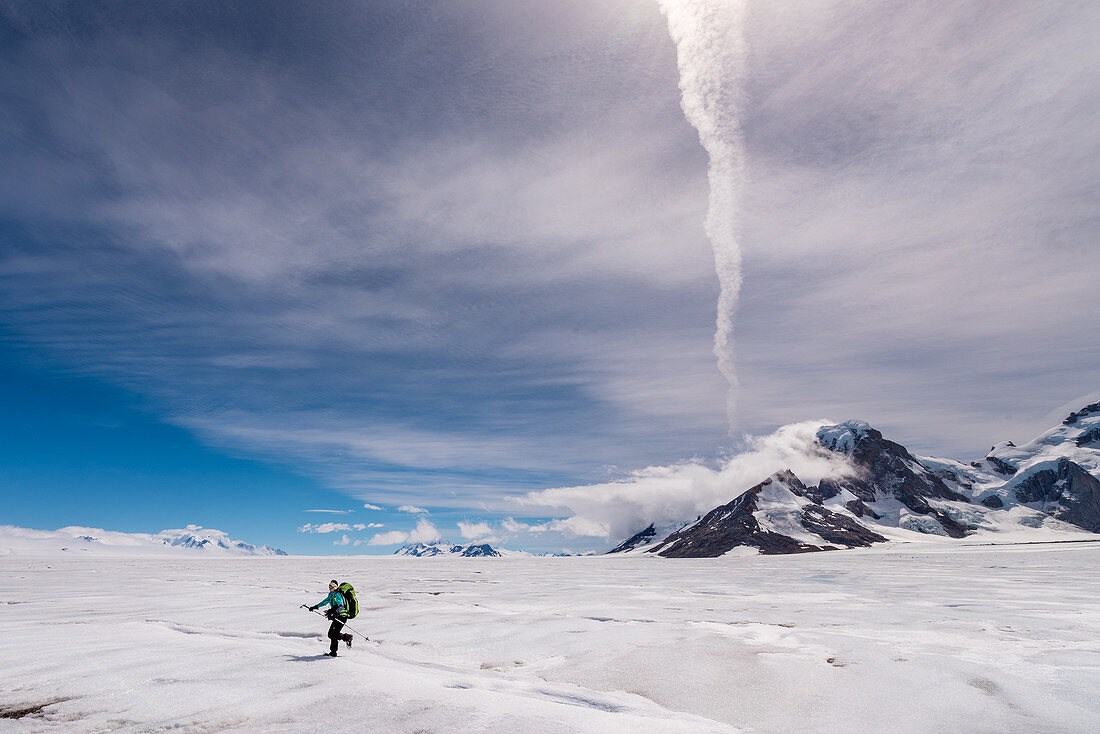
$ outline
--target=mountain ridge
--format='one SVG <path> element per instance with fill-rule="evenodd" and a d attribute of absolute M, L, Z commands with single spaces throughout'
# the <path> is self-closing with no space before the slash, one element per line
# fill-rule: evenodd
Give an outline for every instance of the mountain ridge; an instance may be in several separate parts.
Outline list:
<path fill-rule="evenodd" d="M 849 474 L 823 478 L 814 486 L 806 486 L 792 471 L 782 467 L 759 483 L 735 495 L 733 499 L 666 533 L 659 533 L 653 522 L 606 553 L 651 553 L 667 558 L 715 557 L 739 548 L 764 554 L 794 553 L 860 547 L 892 540 L 911 540 L 922 534 L 956 540 L 993 533 L 1018 532 L 1046 532 L 1051 534 L 1100 533 L 1100 402 L 1073 412 L 1060 424 L 1020 447 L 1010 442 L 995 443 L 984 459 L 968 463 L 916 455 L 863 421 L 852 420 L 818 429 L 814 450 L 839 455 L 848 462 Z"/>
<path fill-rule="evenodd" d="M 154 534 L 146 533 L 131 533 L 79 526 L 69 526 L 54 530 L 40 530 L 0 525 L 0 555 L 52 553 L 63 553 L 75 555 L 167 555 L 197 554 L 223 556 L 287 556 L 286 551 L 265 544 L 258 546 L 244 541 L 231 539 L 224 531 L 191 525 L 178 529 L 166 529 Z"/>

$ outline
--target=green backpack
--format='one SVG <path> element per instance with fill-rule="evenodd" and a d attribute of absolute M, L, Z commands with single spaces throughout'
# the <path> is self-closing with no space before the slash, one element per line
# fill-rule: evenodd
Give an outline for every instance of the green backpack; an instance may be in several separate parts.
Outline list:
<path fill-rule="evenodd" d="M 349 619 L 357 617 L 358 612 L 358 605 L 354 588 L 349 583 L 342 583 L 337 589 L 344 598 L 346 612 Z"/>

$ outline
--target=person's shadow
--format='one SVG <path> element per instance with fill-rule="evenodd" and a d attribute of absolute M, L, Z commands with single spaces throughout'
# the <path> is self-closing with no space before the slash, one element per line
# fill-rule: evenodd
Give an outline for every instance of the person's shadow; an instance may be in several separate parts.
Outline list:
<path fill-rule="evenodd" d="M 322 654 L 318 654 L 314 655 L 288 655 L 284 656 L 288 661 L 297 662 L 319 661 L 323 658 L 327 659 L 329 656 Z"/>

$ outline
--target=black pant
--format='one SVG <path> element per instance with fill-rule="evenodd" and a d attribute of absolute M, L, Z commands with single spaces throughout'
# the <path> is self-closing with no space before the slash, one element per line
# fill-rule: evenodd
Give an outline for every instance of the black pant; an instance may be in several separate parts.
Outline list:
<path fill-rule="evenodd" d="M 330 640 L 330 652 L 336 653 L 340 640 L 349 640 L 351 635 L 345 635 L 341 633 L 345 623 L 346 619 L 339 617 L 335 617 L 332 621 L 327 635 Z"/>

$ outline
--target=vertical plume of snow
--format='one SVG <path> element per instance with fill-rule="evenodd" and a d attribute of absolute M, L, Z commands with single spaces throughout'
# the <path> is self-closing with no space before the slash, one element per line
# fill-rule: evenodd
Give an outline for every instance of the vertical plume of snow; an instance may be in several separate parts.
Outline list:
<path fill-rule="evenodd" d="M 687 120 L 697 129 L 701 143 L 708 155 L 709 203 L 705 229 L 712 246 L 720 289 L 717 311 L 714 351 L 720 371 L 728 382 L 727 413 L 732 428 L 736 406 L 737 381 L 732 336 L 733 322 L 742 281 L 740 249 L 735 235 L 742 176 L 744 143 L 738 116 L 742 105 L 742 84 L 747 56 L 743 25 L 746 9 L 745 0 L 658 0 L 661 11 L 666 16 L 670 35 L 676 46 L 680 79 L 681 105 Z"/>

